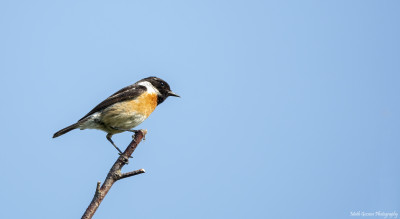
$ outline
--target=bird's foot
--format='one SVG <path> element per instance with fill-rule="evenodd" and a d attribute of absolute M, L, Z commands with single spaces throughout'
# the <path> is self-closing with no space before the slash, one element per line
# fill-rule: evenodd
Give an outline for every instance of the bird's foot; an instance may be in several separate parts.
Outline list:
<path fill-rule="evenodd" d="M 124 154 L 122 153 L 118 153 L 120 156 Z M 131 156 L 129 156 L 129 158 L 134 158 Z"/>
<path fill-rule="evenodd" d="M 120 158 L 122 162 L 126 165 L 130 164 L 129 163 L 129 159 L 125 156 L 124 157 L 121 153 L 120 155 Z"/>

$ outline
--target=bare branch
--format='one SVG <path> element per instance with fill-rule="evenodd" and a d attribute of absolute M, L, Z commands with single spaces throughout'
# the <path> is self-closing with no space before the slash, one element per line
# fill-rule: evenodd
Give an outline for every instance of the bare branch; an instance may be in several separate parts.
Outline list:
<path fill-rule="evenodd" d="M 132 141 L 121 155 L 120 155 L 111 168 L 103 184 L 100 186 L 101 182 L 97 182 L 96 192 L 90 204 L 83 215 L 81 219 L 91 219 L 98 208 L 100 204 L 112 186 L 115 182 L 121 179 L 140 174 L 145 172 L 145 170 L 141 169 L 121 174 L 121 170 L 123 166 L 127 164 L 129 159 L 139 143 L 142 141 L 147 133 L 147 130 L 140 130 L 135 133 Z"/>
<path fill-rule="evenodd" d="M 95 195 L 99 193 L 100 191 L 101 182 L 99 180 L 97 183 Z"/>
<path fill-rule="evenodd" d="M 120 176 L 118 180 L 121 179 L 129 177 L 140 174 L 145 173 L 145 170 L 144 169 L 141 169 L 133 171 L 125 173 L 124 173 Z"/>

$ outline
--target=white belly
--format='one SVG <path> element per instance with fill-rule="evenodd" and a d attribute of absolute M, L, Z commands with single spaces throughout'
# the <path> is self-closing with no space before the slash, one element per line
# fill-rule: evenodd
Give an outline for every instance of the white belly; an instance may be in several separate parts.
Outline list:
<path fill-rule="evenodd" d="M 126 113 L 110 114 L 106 114 L 107 116 L 102 115 L 102 113 L 96 113 L 91 116 L 84 122 L 80 125 L 80 129 L 95 129 L 102 130 L 108 133 L 117 133 L 124 132 L 120 130 L 128 130 L 132 129 L 142 123 L 147 117 L 144 115 L 133 113 L 128 114 Z"/>

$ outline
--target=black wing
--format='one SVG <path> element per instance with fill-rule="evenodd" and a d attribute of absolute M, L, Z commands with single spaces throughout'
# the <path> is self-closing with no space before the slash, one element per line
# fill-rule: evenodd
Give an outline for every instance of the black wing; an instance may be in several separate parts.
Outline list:
<path fill-rule="evenodd" d="M 121 102 L 128 100 L 134 99 L 139 96 L 147 90 L 147 88 L 146 87 L 141 85 L 134 84 L 123 88 L 112 95 L 103 101 L 95 107 L 88 113 L 77 122 L 79 122 L 83 120 L 89 116 L 106 108 L 116 103 Z"/>

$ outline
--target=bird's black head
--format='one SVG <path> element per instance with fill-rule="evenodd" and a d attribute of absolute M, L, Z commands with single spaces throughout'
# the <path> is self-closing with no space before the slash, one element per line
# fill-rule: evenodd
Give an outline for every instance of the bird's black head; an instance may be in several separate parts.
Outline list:
<path fill-rule="evenodd" d="M 171 96 L 180 97 L 180 96 L 171 91 L 169 84 L 165 81 L 159 78 L 155 77 L 147 77 L 149 78 L 145 78 L 139 81 L 139 83 L 142 82 L 148 82 L 155 88 L 158 95 L 157 103 L 160 104 L 168 97 Z"/>

